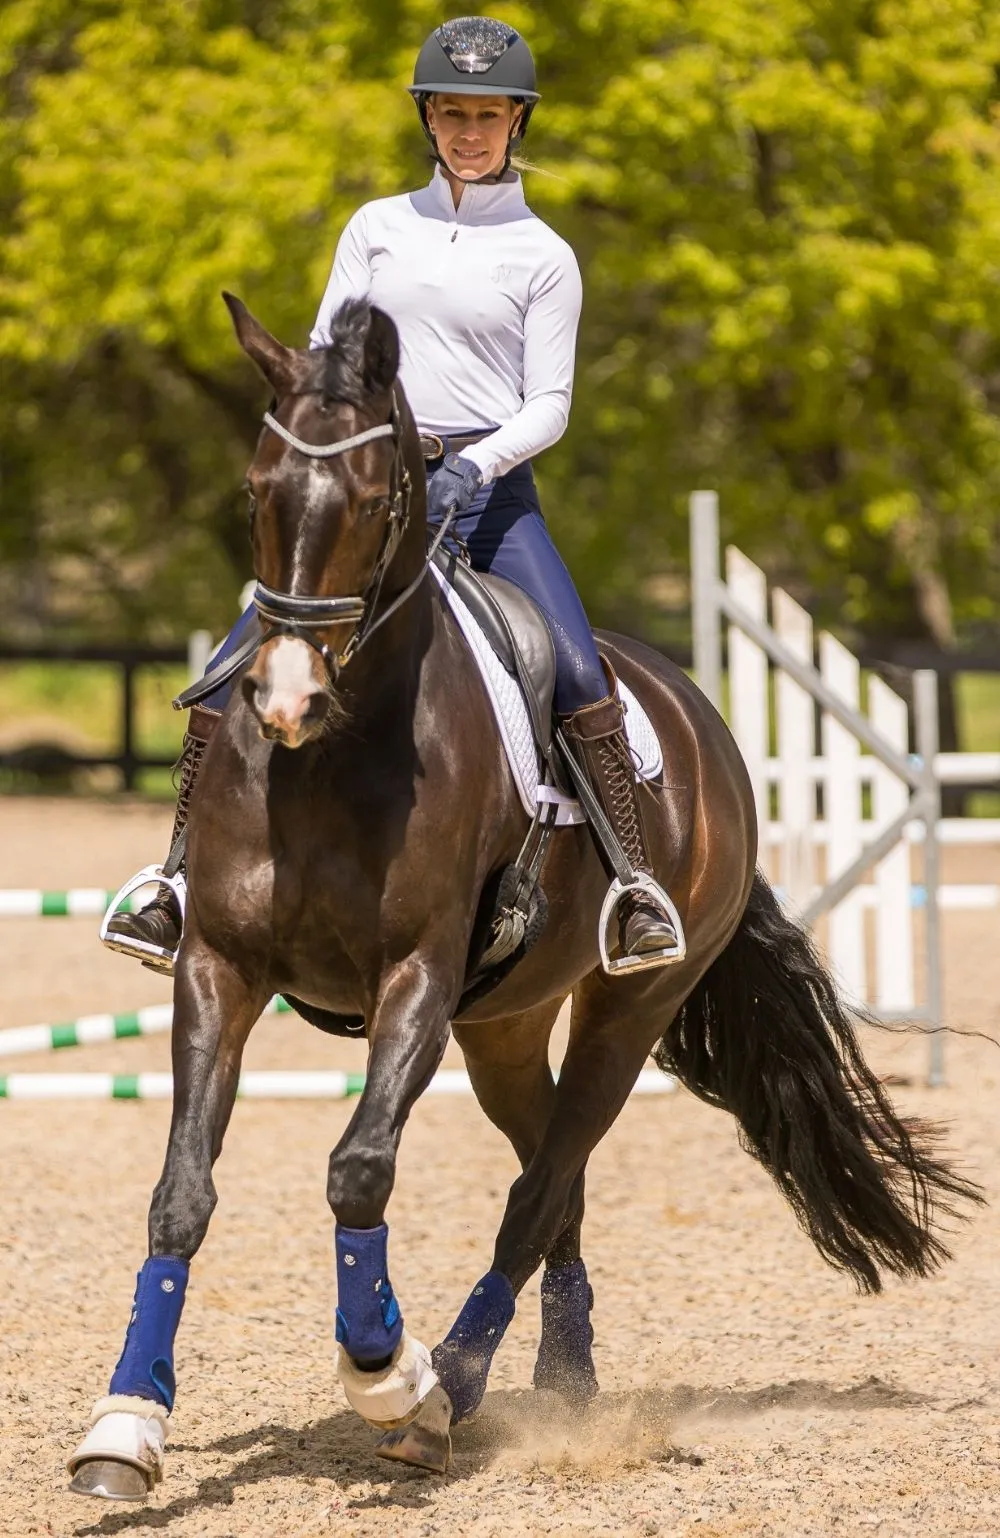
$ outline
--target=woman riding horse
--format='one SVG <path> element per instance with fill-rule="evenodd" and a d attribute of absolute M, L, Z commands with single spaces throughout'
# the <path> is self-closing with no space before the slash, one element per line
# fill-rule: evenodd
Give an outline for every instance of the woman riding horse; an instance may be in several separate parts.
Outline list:
<path fill-rule="evenodd" d="M 544 857 L 548 918 L 534 945 L 488 996 L 464 1003 L 467 969 L 491 922 L 497 883 L 525 841 L 526 821 L 474 658 L 427 567 L 427 495 L 417 425 L 443 431 L 502 417 L 499 380 L 512 368 L 525 406 L 475 443 L 451 442 L 430 483 L 437 518 L 454 508 L 473 546 L 490 545 L 518 580 L 545 573 L 544 605 L 567 627 L 566 592 L 518 458 L 559 431 L 537 406 L 540 379 L 566 410 L 576 289 L 566 250 L 531 217 L 506 175 L 506 157 L 531 105 L 533 76 L 501 74 L 527 56 L 510 30 L 478 20 L 439 29 L 432 58 L 452 63 L 466 90 L 433 91 L 456 80 L 420 64 L 416 88 L 444 164 L 430 190 L 365 211 L 337 263 L 366 252 L 375 290 L 399 291 L 400 328 L 368 298 L 348 297 L 328 318 L 330 346 L 311 351 L 285 347 L 229 295 L 237 337 L 276 395 L 247 475 L 256 503 L 252 538 L 262 636 L 206 756 L 190 822 L 190 894 L 174 987 L 172 1117 L 164 1165 L 149 1207 L 148 1240 L 121 1356 L 71 1464 L 75 1491 L 142 1499 L 159 1479 L 175 1390 L 174 1348 L 189 1276 L 218 1200 L 213 1173 L 236 1100 L 245 1042 L 275 992 L 301 1000 L 326 1030 L 357 1021 L 370 1045 L 364 1089 L 329 1158 L 326 1191 L 335 1226 L 337 1372 L 351 1406 L 384 1433 L 379 1452 L 439 1472 L 448 1466 L 450 1426 L 482 1403 L 492 1362 L 529 1278 L 544 1265 L 535 1384 L 583 1405 L 596 1394 L 590 1286 L 581 1247 L 587 1161 L 626 1103 L 649 1053 L 694 1093 L 735 1116 L 745 1148 L 767 1168 L 821 1254 L 873 1292 L 886 1272 L 922 1277 L 947 1256 L 937 1219 L 977 1190 L 934 1151 L 934 1129 L 901 1120 L 862 1054 L 849 1014 L 809 943 L 756 871 L 753 787 L 726 724 L 681 669 L 640 644 L 609 635 L 602 643 L 653 723 L 671 795 L 650 799 L 643 839 L 677 894 L 688 946 L 675 965 L 606 976 L 595 939 L 607 877 L 583 829 L 559 830 Z M 482 1110 L 510 1141 L 523 1171 L 510 1187 L 490 1263 L 433 1353 L 408 1328 L 390 1278 L 388 1208 L 404 1126 L 454 1035 Z M 461 323 L 461 291 L 471 293 L 497 373 L 491 396 L 460 392 L 458 370 L 430 382 L 456 400 L 416 422 L 399 371 L 419 398 L 425 330 L 406 354 L 426 298 L 390 252 L 418 255 L 424 279 L 441 283 L 434 330 Z M 615 693 L 596 699 L 598 661 L 585 626 L 560 631 L 561 695 L 600 788 L 608 756 L 633 788 Z M 569 289 L 560 385 L 532 337 L 537 299 L 543 338 L 561 333 L 550 304 Z M 642 1276 L 648 1235 L 623 1213 L 618 1249 L 631 1274 Z M 571 1027 L 557 1081 L 550 1066 L 549 1039 L 564 999 L 573 995 Z M 525 317 L 521 353 L 504 331 L 520 295 Z M 392 218 L 408 230 L 401 245 L 385 241 Z M 632 1324 L 661 1334 L 656 1308 Z M 472 369 L 478 321 L 471 317 L 466 352 Z M 476 91 L 498 69 L 504 90 Z M 634 911 L 626 943 L 644 943 Z M 479 478 L 496 480 L 484 507 Z"/>
<path fill-rule="evenodd" d="M 368 204 L 354 215 L 342 233 L 310 343 L 317 348 L 329 345 L 331 318 L 348 297 L 368 297 L 395 320 L 401 342 L 401 380 L 419 426 L 428 477 L 428 518 L 432 527 L 448 517 L 474 568 L 508 579 L 535 600 L 547 621 L 556 655 L 555 707 L 584 764 L 613 833 L 633 871 L 653 874 L 614 670 L 598 653 L 584 609 L 543 520 L 531 467 L 532 458 L 559 439 L 567 427 L 582 287 L 573 250 L 529 209 L 511 160 L 539 99 L 532 55 L 523 38 L 502 22 L 467 17 L 438 27 L 419 53 L 411 89 L 437 165 L 428 187 Z M 171 970 L 183 919 L 175 890 L 165 886 L 140 914 L 117 913 L 106 925 L 106 943 Z M 678 936 L 671 918 L 647 891 L 625 893 L 618 905 L 619 955 L 655 963 L 679 956 Z M 183 755 L 180 793 L 171 849 L 183 831 L 198 767 L 232 687 L 228 683 L 193 708 Z M 237 651 L 257 622 L 251 605 L 214 659 L 216 666 Z"/>

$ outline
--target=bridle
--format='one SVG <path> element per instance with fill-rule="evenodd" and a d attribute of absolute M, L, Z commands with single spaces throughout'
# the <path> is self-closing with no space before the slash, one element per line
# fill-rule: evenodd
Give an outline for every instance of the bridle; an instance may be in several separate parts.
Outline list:
<path fill-rule="evenodd" d="M 359 596 L 328 597 L 292 594 L 267 587 L 258 578 L 252 600 L 266 632 L 261 643 L 283 633 L 306 641 L 323 659 L 331 678 L 350 661 L 367 639 L 414 590 L 424 576 L 423 570 L 391 607 L 376 620 L 374 615 L 386 573 L 408 525 L 412 490 L 411 476 L 403 460 L 401 420 L 396 393 L 393 389 L 390 421 L 333 443 L 316 445 L 296 437 L 268 411 L 264 415 L 264 424 L 297 451 L 315 459 L 331 459 L 383 438 L 391 437 L 394 445 L 388 514 L 381 544 L 366 590 Z M 344 647 L 338 653 L 316 636 L 316 629 L 353 622 L 354 626 Z"/>
<path fill-rule="evenodd" d="M 225 661 L 179 695 L 172 703 L 180 710 L 207 697 L 243 667 L 266 642 L 283 633 L 304 641 L 322 657 L 330 682 L 372 636 L 414 593 L 425 578 L 431 560 L 452 519 L 446 517 L 417 576 L 377 618 L 375 612 L 387 571 L 409 523 L 413 481 L 403 459 L 402 420 L 395 389 L 392 393 L 390 421 L 333 443 L 315 445 L 295 436 L 268 411 L 263 416 L 264 424 L 297 451 L 315 459 L 331 459 L 383 438 L 393 438 L 394 449 L 390 483 L 389 511 L 380 548 L 365 591 L 359 596 L 324 596 L 293 594 L 269 588 L 258 577 L 252 599 L 262 626 L 261 634 L 250 639 Z M 335 651 L 315 633 L 329 626 L 353 622 L 354 627 L 341 651 Z"/>

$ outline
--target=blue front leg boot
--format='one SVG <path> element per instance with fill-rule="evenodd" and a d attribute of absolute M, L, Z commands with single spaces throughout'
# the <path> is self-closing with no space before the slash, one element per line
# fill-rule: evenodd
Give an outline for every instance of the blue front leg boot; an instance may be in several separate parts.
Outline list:
<path fill-rule="evenodd" d="M 589 1316 L 594 1302 L 583 1259 L 578 1259 L 567 1266 L 545 1270 L 541 1285 L 542 1333 L 533 1379 L 535 1388 L 556 1391 L 574 1405 L 584 1404 L 599 1392 L 591 1349 L 594 1335 Z"/>
<path fill-rule="evenodd" d="M 158 1402 L 170 1412 L 174 1404 L 175 1380 L 173 1360 L 174 1341 L 183 1308 L 189 1273 L 189 1262 L 176 1257 L 156 1256 L 147 1259 L 138 1275 L 131 1316 L 122 1353 L 111 1380 L 109 1391 L 111 1395 L 134 1396 Z"/>
<path fill-rule="evenodd" d="M 515 1313 L 515 1299 L 509 1280 L 499 1271 L 490 1271 L 477 1284 L 445 1339 L 432 1353 L 432 1364 L 452 1403 L 455 1422 L 464 1419 L 476 1410 L 484 1397 L 493 1357 Z"/>
<path fill-rule="evenodd" d="M 338 1295 L 336 1318 L 336 1339 L 354 1361 L 363 1367 L 375 1369 L 391 1359 L 403 1331 L 403 1319 L 389 1279 L 387 1257 L 388 1226 L 384 1223 L 375 1228 L 358 1230 L 336 1224 L 335 1243 Z"/>

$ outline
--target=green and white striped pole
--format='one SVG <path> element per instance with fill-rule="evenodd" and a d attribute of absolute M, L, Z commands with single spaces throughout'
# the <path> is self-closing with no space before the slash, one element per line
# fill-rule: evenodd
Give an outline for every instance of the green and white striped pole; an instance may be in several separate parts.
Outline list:
<path fill-rule="evenodd" d="M 58 1024 L 41 1024 L 13 1028 L 0 1031 L 0 1057 L 70 1047 L 167 1032 L 171 1029 L 173 1005 L 168 1003 L 119 1014 L 97 1014 Z M 290 1006 L 278 996 L 267 1007 L 265 1014 L 290 1012 Z"/>
<path fill-rule="evenodd" d="M 95 888 L 76 888 L 61 891 L 38 889 L 0 889 L 0 917 L 103 917 L 115 896 L 116 892 Z M 121 912 L 137 912 L 141 904 L 135 892 L 121 907 Z"/>
<path fill-rule="evenodd" d="M 127 1076 L 102 1073 L 50 1074 L 34 1073 L 0 1075 L 0 1099 L 21 1100 L 171 1100 L 174 1082 L 170 1073 L 141 1073 Z M 340 1071 L 253 1071 L 242 1074 L 237 1095 L 243 1099 L 287 1100 L 338 1100 L 357 1096 L 364 1088 L 365 1074 Z M 468 1075 L 462 1070 L 439 1070 L 423 1093 L 434 1096 L 462 1096 L 472 1093 Z M 676 1087 L 676 1080 L 656 1070 L 642 1071 L 632 1093 L 639 1096 L 670 1094 Z"/>
<path fill-rule="evenodd" d="M 173 1075 L 167 1072 L 116 1074 L 87 1072 L 62 1074 L 24 1073 L 0 1076 L 0 1098 L 14 1100 L 170 1100 L 173 1092 Z M 248 1072 L 241 1077 L 238 1094 L 241 1098 L 292 1099 L 343 1099 L 361 1093 L 366 1076 L 339 1071 Z"/>

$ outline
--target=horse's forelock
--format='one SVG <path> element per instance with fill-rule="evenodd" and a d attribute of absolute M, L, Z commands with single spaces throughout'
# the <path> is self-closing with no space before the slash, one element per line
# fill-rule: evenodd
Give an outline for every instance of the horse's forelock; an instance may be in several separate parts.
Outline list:
<path fill-rule="evenodd" d="M 370 323 L 371 307 L 367 299 L 351 298 L 339 307 L 330 321 L 330 345 L 316 351 L 318 375 L 316 382 L 327 401 L 340 401 L 362 407 L 371 395 L 365 383 L 365 345 Z"/>

